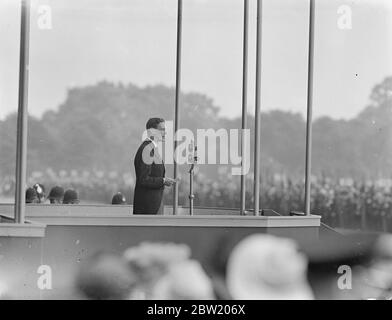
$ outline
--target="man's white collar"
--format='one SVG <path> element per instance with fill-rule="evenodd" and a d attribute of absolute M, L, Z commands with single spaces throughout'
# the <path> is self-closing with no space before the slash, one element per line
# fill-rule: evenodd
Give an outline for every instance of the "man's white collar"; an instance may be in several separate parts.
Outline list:
<path fill-rule="evenodd" d="M 153 144 L 156 149 L 157 145 L 156 142 L 149 137 L 147 137 L 147 140 L 150 140 Z"/>

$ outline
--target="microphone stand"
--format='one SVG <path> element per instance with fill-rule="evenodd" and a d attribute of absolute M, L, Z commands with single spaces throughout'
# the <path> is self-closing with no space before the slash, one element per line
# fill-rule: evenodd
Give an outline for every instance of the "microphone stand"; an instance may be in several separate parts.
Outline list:
<path fill-rule="evenodd" d="M 194 168 L 196 163 L 197 163 L 197 153 L 196 155 L 197 150 L 197 146 L 195 146 L 194 149 L 193 161 L 192 162 L 189 170 L 190 178 L 190 182 L 189 201 L 189 205 L 190 215 L 192 216 L 194 211 L 193 209 L 194 203 L 194 199 L 195 197 L 193 193 L 194 172 Z"/>

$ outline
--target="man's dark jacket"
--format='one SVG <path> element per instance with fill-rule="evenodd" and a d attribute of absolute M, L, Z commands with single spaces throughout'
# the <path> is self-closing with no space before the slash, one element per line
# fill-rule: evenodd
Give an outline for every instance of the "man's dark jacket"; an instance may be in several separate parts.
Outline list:
<path fill-rule="evenodd" d="M 136 184 L 134 192 L 133 214 L 157 214 L 160 208 L 162 201 L 164 189 L 164 185 L 165 167 L 163 162 L 159 155 L 157 150 L 151 140 L 145 140 L 138 149 L 134 161 L 136 176 Z M 150 160 L 153 159 L 156 161 L 143 161 L 143 152 L 150 155 Z"/>

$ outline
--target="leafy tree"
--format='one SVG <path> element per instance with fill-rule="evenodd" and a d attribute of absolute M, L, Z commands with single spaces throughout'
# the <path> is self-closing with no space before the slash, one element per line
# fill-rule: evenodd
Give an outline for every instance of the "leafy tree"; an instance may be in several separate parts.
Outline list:
<path fill-rule="evenodd" d="M 175 88 L 162 85 L 139 87 L 132 84 L 125 85 L 102 81 L 94 85 L 69 89 L 66 99 L 57 109 L 45 112 L 41 119 L 29 117 L 28 146 L 28 172 L 50 169 L 57 171 L 64 169 L 116 171 L 121 172 L 133 172 L 132 160 L 138 146 L 148 118 L 157 116 L 174 121 L 174 106 Z M 391 177 L 392 170 L 392 77 L 388 77 L 381 83 L 376 85 L 370 95 L 370 104 L 356 117 L 348 121 L 336 120 L 326 117 L 316 119 L 313 124 L 313 173 L 332 176 L 371 177 Z M 300 114 L 275 110 L 262 113 L 261 134 L 262 172 L 279 172 L 302 177 L 304 172 L 305 136 L 306 122 Z M 241 118 L 229 119 L 220 116 L 220 110 L 208 96 L 198 93 L 191 92 L 180 94 L 180 126 L 191 130 L 196 134 L 197 128 L 228 129 L 241 128 Z M 0 176 L 13 175 L 15 169 L 16 115 L 12 114 L 0 123 Z M 212 178 L 217 177 L 217 166 L 209 165 L 200 167 L 201 172 Z M 251 159 L 253 163 L 253 145 L 254 117 L 248 114 L 248 122 L 251 133 Z M 179 171 L 185 175 L 187 167 L 183 166 Z M 170 175 L 170 165 L 167 170 Z"/>

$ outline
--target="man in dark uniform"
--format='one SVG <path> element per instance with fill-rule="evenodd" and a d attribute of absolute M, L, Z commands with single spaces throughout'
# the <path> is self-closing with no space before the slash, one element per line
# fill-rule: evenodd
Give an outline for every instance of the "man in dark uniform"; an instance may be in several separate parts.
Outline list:
<path fill-rule="evenodd" d="M 146 126 L 148 137 L 140 146 L 136 154 L 134 161 L 136 176 L 136 184 L 134 192 L 133 213 L 136 214 L 163 214 L 163 205 L 162 201 L 164 189 L 165 186 L 171 186 L 177 181 L 173 179 L 165 177 L 165 166 L 158 151 L 157 142 L 164 141 L 165 135 L 165 121 L 161 118 L 150 118 L 147 123 Z"/>

